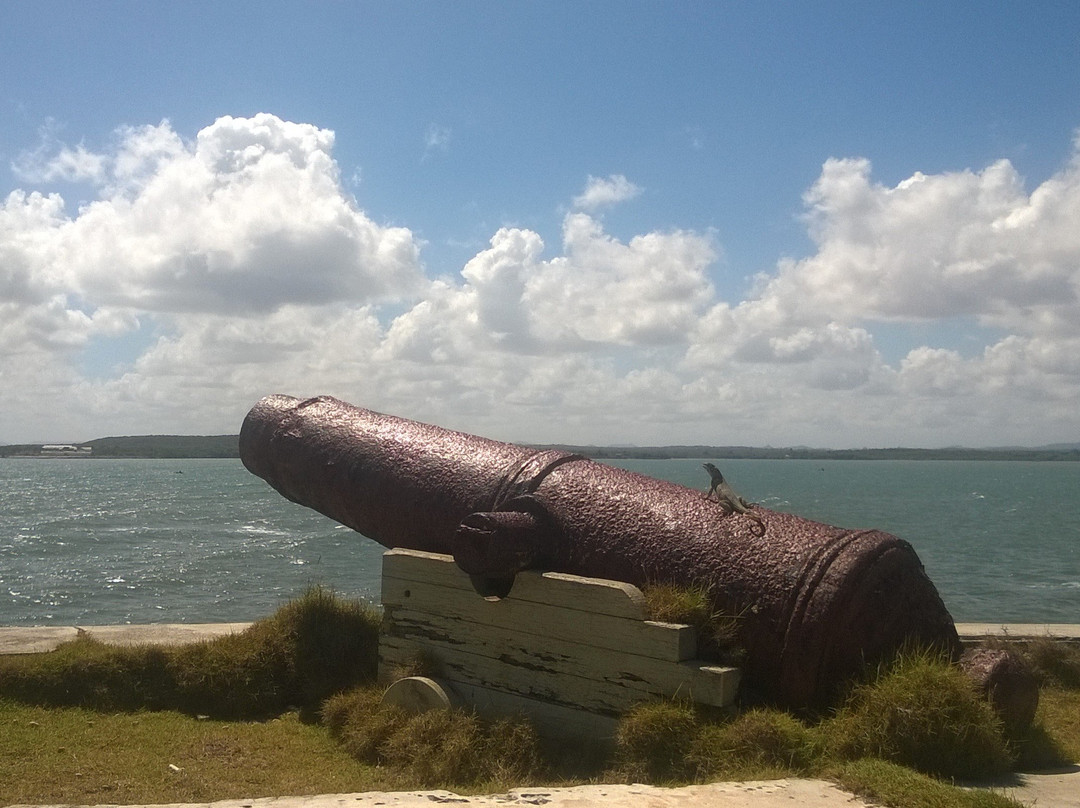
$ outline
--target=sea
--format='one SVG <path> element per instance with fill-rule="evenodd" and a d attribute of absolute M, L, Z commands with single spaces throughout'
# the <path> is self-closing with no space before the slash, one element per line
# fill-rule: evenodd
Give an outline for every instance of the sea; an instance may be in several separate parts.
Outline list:
<path fill-rule="evenodd" d="M 0 626 L 226 622 L 259 620 L 315 584 L 349 597 L 377 603 L 383 547 L 326 517 L 283 498 L 234 459 L 162 459 L 0 458 Z M 715 460 L 740 495 L 769 508 L 844 527 L 882 529 L 911 542 L 957 622 L 1080 623 L 1080 463 L 1011 461 L 781 460 Z M 704 490 L 709 480 L 698 459 L 615 461 L 613 465 Z"/>

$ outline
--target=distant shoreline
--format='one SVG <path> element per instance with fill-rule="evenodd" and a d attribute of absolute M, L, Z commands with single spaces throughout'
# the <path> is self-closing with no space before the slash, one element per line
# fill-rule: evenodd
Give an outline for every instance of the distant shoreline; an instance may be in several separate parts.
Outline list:
<path fill-rule="evenodd" d="M 818 449 L 805 447 L 689 446 L 665 446 L 643 447 L 551 444 L 530 446 L 539 449 L 556 449 L 573 452 L 598 460 L 744 459 L 793 460 L 967 460 L 1080 462 L 1080 444 L 1047 447 L 974 449 L 959 447 L 935 449 L 905 448 Z M 36 459 L 190 459 L 239 458 L 238 435 L 196 436 L 152 435 L 102 438 L 80 444 L 70 444 L 76 452 L 42 451 L 53 444 L 24 444 L 0 446 L 0 457 L 15 457 Z"/>

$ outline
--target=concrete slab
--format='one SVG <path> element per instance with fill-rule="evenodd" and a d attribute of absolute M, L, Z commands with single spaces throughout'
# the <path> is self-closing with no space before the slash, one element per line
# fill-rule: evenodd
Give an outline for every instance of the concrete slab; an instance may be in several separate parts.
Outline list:
<path fill-rule="evenodd" d="M 158 808 L 376 808 L 429 808 L 433 805 L 458 805 L 470 808 L 497 808 L 527 805 L 552 808 L 789 808 L 794 804 L 811 808 L 870 808 L 869 804 L 823 780 L 784 779 L 784 780 L 697 785 L 680 788 L 665 788 L 643 785 L 589 785 L 565 788 L 528 788 L 497 795 L 463 796 L 447 791 L 401 792 L 377 792 L 225 801 L 184 806 L 162 806 Z"/>
<path fill-rule="evenodd" d="M 48 627 L 0 627 L 0 654 L 18 654 L 39 653 L 53 650 L 62 643 L 74 640 L 78 635 L 78 629 L 73 626 L 50 626 Z"/>
<path fill-rule="evenodd" d="M 1072 765 L 1058 771 L 1031 773 L 1019 773 L 1006 782 L 973 783 L 961 784 L 964 788 L 974 791 L 991 791 L 1013 799 L 1026 806 L 1058 808 L 1080 808 L 1080 765 Z"/>
<path fill-rule="evenodd" d="M 107 644 L 123 646 L 146 644 L 167 645 L 179 645 L 207 640 L 229 634 L 241 632 L 252 624 L 244 622 L 234 623 L 126 625 L 102 626 L 82 626 L 78 627 L 93 638 Z"/>
<path fill-rule="evenodd" d="M 1048 806 L 1055 808 L 1080 808 L 1080 766 L 1074 766 L 1065 772 L 1021 774 L 1018 786 L 1004 788 L 1003 793 L 1026 805 L 1043 807 Z"/>
<path fill-rule="evenodd" d="M 1048 623 L 1036 624 L 1006 623 L 956 623 L 956 629 L 962 640 L 966 642 L 978 641 L 989 637 L 1008 638 L 1015 639 L 1049 637 L 1060 640 L 1074 642 L 1080 641 L 1080 624 L 1052 624 Z"/>
<path fill-rule="evenodd" d="M 459 805 L 468 808 L 498 808 L 527 805 L 554 808 L 787 808 L 794 805 L 816 808 L 869 808 L 873 805 L 827 781 L 816 779 L 782 779 L 769 781 L 724 782 L 672 788 L 643 785 L 586 785 L 562 788 L 533 787 L 516 789 L 504 794 L 463 796 L 444 790 L 397 792 L 377 792 L 226 800 L 210 803 L 131 806 L 126 808 L 377 808 L 429 808 L 433 805 Z M 1020 784 L 977 787 L 1009 796 L 1026 806 L 1058 808 L 1080 808 L 1080 765 L 1062 773 L 1022 775 Z M 72 808 L 58 805 L 35 806 L 16 805 L 8 808 Z M 98 808 L 119 808 L 111 805 Z"/>
<path fill-rule="evenodd" d="M 201 641 L 244 630 L 252 624 L 244 622 L 230 623 L 192 624 L 156 624 L 99 626 L 0 627 L 0 654 L 24 654 L 48 652 L 56 649 L 60 644 L 74 640 L 82 631 L 107 644 L 120 645 L 154 644 L 175 645 Z"/>

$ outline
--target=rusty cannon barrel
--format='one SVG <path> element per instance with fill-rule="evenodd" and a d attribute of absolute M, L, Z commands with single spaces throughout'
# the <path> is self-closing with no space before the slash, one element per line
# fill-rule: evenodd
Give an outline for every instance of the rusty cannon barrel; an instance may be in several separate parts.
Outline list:
<path fill-rule="evenodd" d="M 483 593 L 508 591 L 517 570 L 537 568 L 639 584 L 668 583 L 704 586 L 717 611 L 736 615 L 739 644 L 745 649 L 744 682 L 765 699 L 798 708 L 822 704 L 866 664 L 887 657 L 907 642 L 936 646 L 957 658 L 961 647 L 952 619 L 910 544 L 878 530 L 848 530 L 755 506 L 747 513 L 729 512 L 696 490 L 594 462 L 575 454 L 513 445 L 366 410 L 327 396 L 303 400 L 277 395 L 260 400 L 246 417 L 239 439 L 243 464 L 289 499 L 319 511 L 385 546 L 450 553 Z"/>

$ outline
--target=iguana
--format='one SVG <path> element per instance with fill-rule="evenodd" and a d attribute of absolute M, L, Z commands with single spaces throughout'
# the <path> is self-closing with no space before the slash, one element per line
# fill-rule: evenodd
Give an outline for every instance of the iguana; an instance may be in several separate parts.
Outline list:
<path fill-rule="evenodd" d="M 713 463 L 706 463 L 702 465 L 709 474 L 711 479 L 710 487 L 704 496 L 706 499 L 711 498 L 715 493 L 717 502 L 727 515 L 738 513 L 746 515 L 757 524 L 758 530 L 751 528 L 753 535 L 764 536 L 765 528 L 763 520 L 751 511 L 753 504 L 748 502 L 734 491 L 725 479 L 719 469 Z"/>

